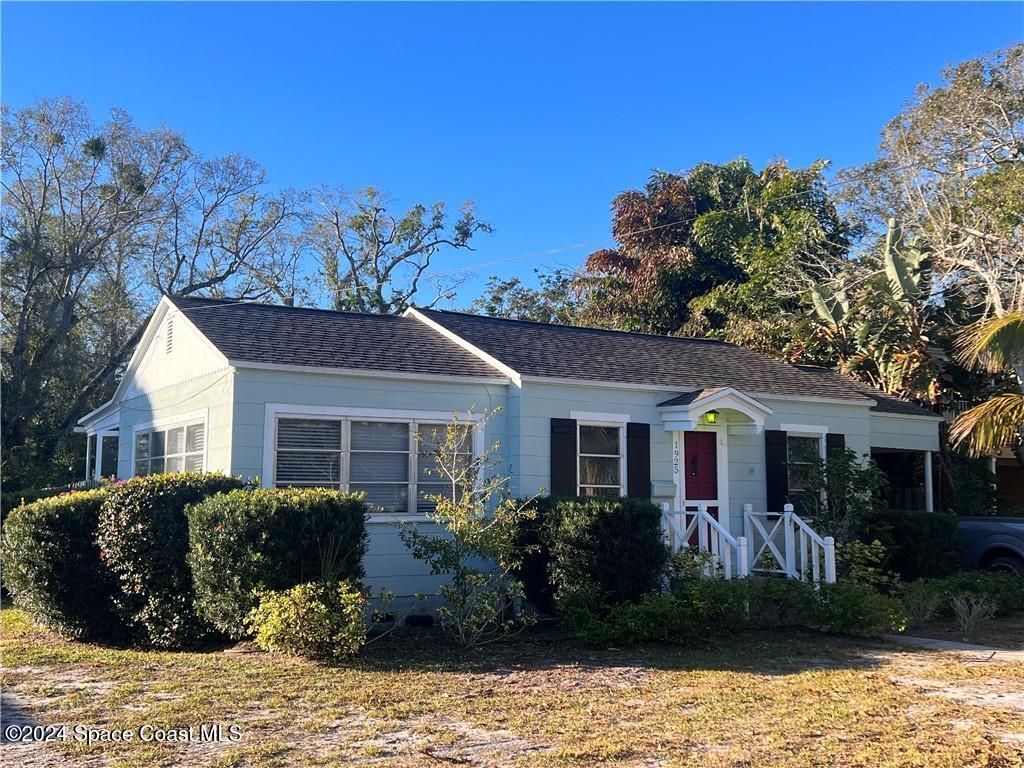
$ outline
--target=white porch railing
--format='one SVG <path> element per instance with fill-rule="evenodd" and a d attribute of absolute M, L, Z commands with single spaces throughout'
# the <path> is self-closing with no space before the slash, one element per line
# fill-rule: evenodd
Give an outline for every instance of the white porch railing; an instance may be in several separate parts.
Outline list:
<path fill-rule="evenodd" d="M 666 538 L 673 553 L 677 553 L 681 548 L 690 546 L 691 539 L 696 538 L 698 550 L 710 553 L 711 557 L 704 575 L 713 576 L 720 567 L 724 579 L 731 579 L 735 575 L 742 578 L 749 574 L 749 555 L 746 537 L 734 537 L 708 512 L 706 503 L 697 503 L 695 509 L 676 511 L 671 511 L 667 504 L 662 506 L 662 517 Z"/>
<path fill-rule="evenodd" d="M 832 583 L 836 582 L 835 545 L 833 537 L 822 537 L 794 512 L 792 504 L 786 504 L 782 513 L 755 513 L 751 504 L 745 504 L 743 508 L 744 516 L 744 532 L 750 543 L 750 554 L 749 569 L 756 572 L 777 573 L 805 581 Z"/>
<path fill-rule="evenodd" d="M 782 513 L 755 513 L 751 504 L 743 505 L 744 536 L 734 537 L 708 510 L 708 504 L 701 502 L 688 509 L 672 511 L 667 504 L 662 505 L 662 517 L 666 540 L 674 554 L 684 547 L 696 546 L 699 551 L 711 554 L 704 575 L 712 576 L 720 572 L 727 579 L 747 576 L 752 572 L 773 573 L 804 581 L 834 583 L 836 579 L 835 546 L 833 537 L 822 537 L 794 512 L 791 504 L 786 504 Z"/>

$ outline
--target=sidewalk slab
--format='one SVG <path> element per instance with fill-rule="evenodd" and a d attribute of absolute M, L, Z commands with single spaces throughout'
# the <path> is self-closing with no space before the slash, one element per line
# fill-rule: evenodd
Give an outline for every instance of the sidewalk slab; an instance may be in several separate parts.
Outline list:
<path fill-rule="evenodd" d="M 1012 650 L 953 641 L 904 635 L 889 634 L 884 636 L 885 640 L 893 643 L 936 651 L 953 652 L 980 658 L 1003 661 L 1017 661 L 1024 662 L 1024 651 L 1018 650 Z"/>

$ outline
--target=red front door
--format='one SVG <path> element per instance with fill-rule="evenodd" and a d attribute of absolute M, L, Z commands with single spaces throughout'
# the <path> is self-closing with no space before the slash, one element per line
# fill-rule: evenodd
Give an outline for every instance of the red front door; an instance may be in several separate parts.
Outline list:
<path fill-rule="evenodd" d="M 695 511 L 697 502 L 718 501 L 717 452 L 717 434 L 713 432 L 684 432 L 684 491 L 687 511 Z M 718 520 L 718 507 L 708 505 L 708 511 Z M 696 543 L 695 535 L 691 545 Z"/>

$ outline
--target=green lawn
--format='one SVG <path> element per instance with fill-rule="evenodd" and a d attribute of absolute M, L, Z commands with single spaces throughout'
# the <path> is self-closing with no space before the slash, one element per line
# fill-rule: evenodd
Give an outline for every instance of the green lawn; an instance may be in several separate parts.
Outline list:
<path fill-rule="evenodd" d="M 895 766 L 1024 766 L 1024 664 L 1000 662 L 975 663 L 951 654 L 915 652 L 886 645 L 804 634 L 728 636 L 712 646 L 593 651 L 541 634 L 467 653 L 448 648 L 428 631 L 376 641 L 352 664 L 334 667 L 258 652 L 153 653 L 108 649 L 62 641 L 36 628 L 21 611 L 6 608 L 0 615 L 4 687 L 37 723 L 137 728 L 146 723 L 176 728 L 215 722 L 242 726 L 241 742 L 209 744 L 133 743 L 84 746 L 67 743 L 3 746 L 5 765 L 217 766 L 306 766 L 310 765 L 469 766 Z"/>

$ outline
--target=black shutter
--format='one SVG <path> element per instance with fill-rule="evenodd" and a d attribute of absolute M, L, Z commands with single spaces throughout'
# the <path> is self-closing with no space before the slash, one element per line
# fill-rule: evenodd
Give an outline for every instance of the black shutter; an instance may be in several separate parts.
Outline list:
<path fill-rule="evenodd" d="M 843 434 L 839 433 L 826 433 L 826 456 L 829 458 L 840 456 L 845 450 L 845 438 Z"/>
<path fill-rule="evenodd" d="M 767 493 L 767 512 L 782 512 L 788 497 L 787 446 L 787 432 L 778 430 L 765 430 L 766 489 Z"/>
<path fill-rule="evenodd" d="M 577 496 L 577 424 L 576 420 L 551 418 L 550 471 L 550 493 L 554 496 Z"/>
<path fill-rule="evenodd" d="M 626 424 L 627 489 L 628 497 L 650 498 L 651 494 L 650 459 L 650 425 L 646 423 L 631 423 Z"/>

